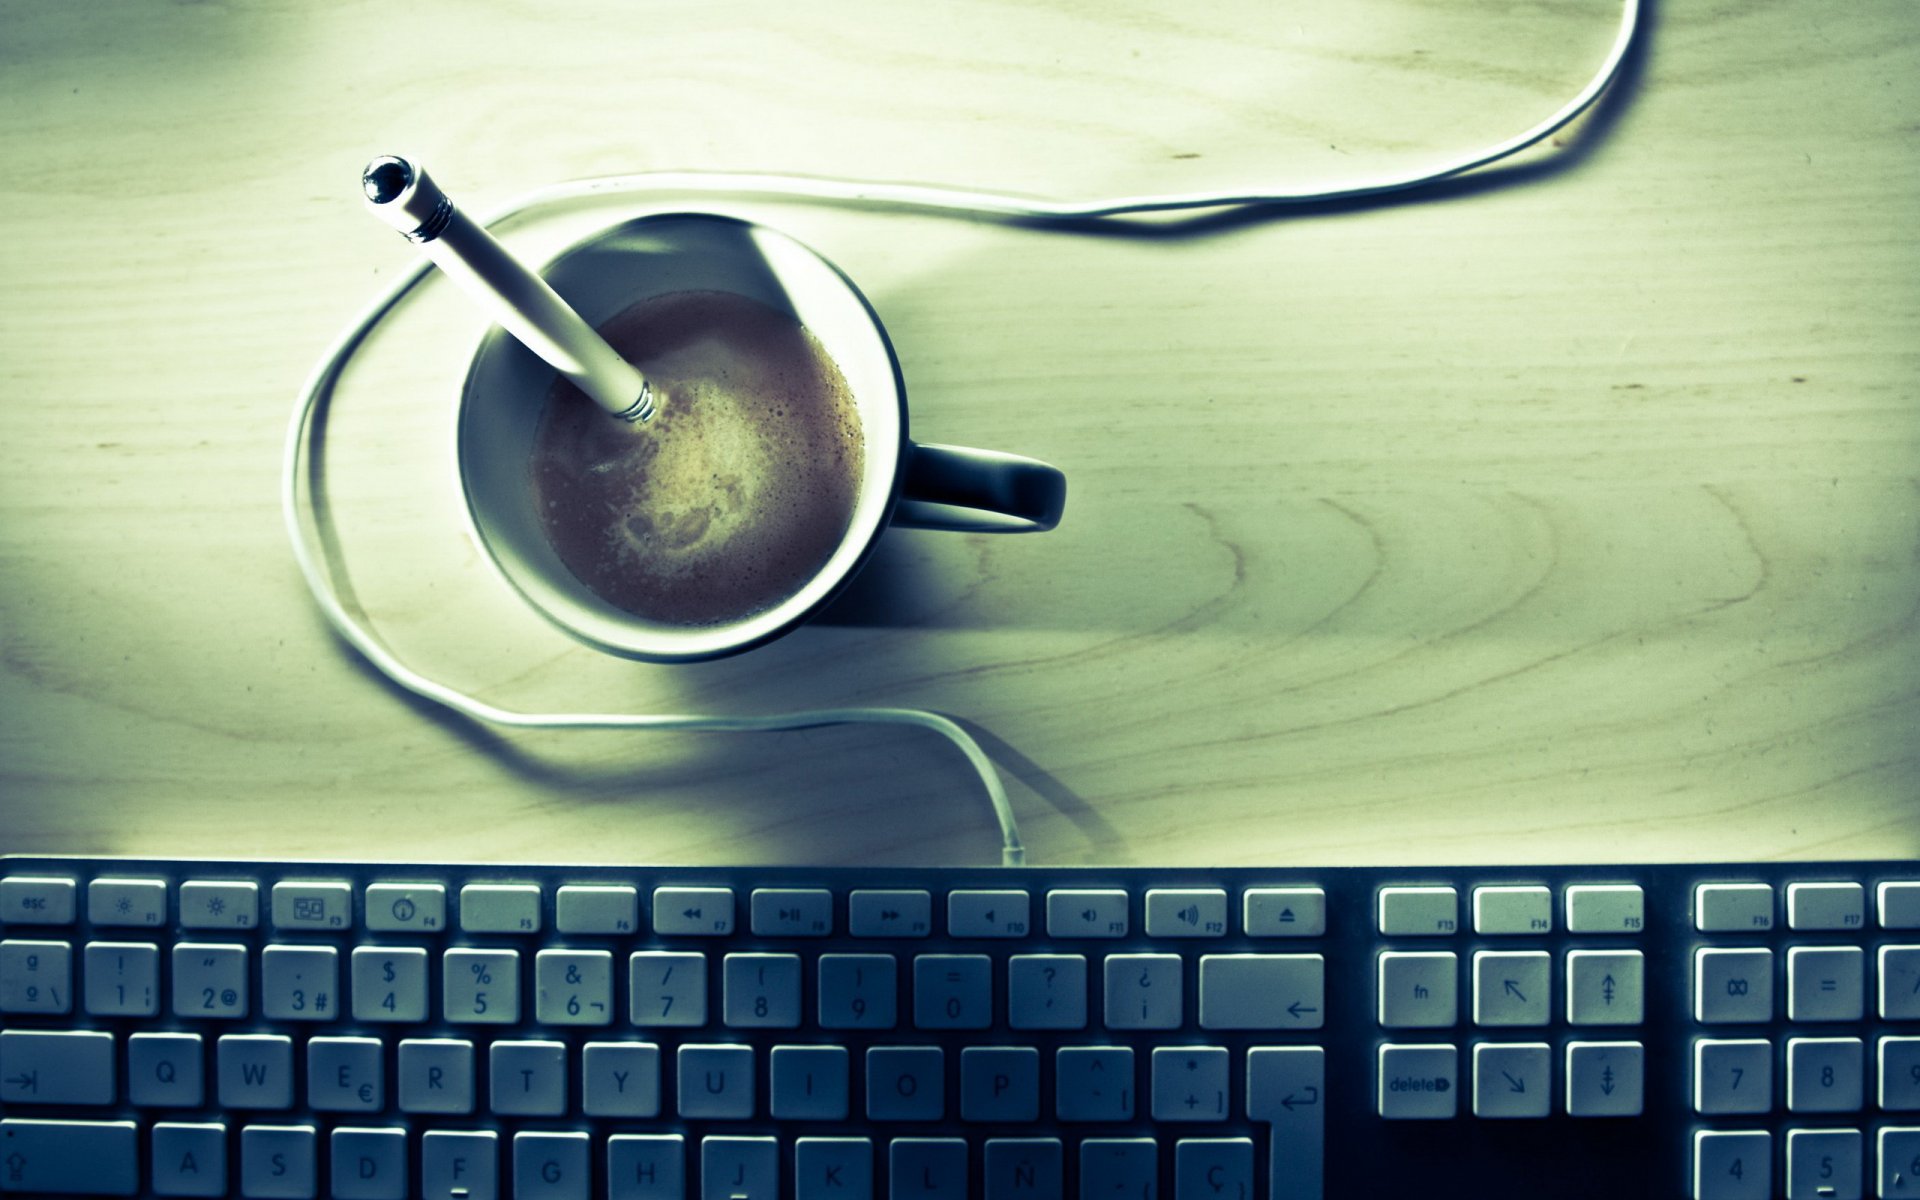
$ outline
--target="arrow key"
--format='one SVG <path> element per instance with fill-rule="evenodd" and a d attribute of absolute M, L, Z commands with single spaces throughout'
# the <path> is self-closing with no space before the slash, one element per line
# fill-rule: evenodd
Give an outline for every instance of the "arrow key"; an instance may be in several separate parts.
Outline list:
<path fill-rule="evenodd" d="M 1549 990 L 1550 954 L 1544 951 L 1503 952 L 1483 951 L 1473 955 L 1473 1021 L 1479 1026 L 1546 1026 L 1550 1015 Z"/>
<path fill-rule="evenodd" d="M 1552 1049 L 1545 1043 L 1504 1044 L 1483 1043 L 1475 1046 L 1473 1051 L 1474 1115 L 1485 1118 L 1545 1118 L 1550 1108 L 1549 1067 Z"/>
<path fill-rule="evenodd" d="M 1581 1117 L 1638 1116 L 1643 1109 L 1644 1045 L 1637 1041 L 1611 1042 L 1576 1042 L 1568 1043 L 1566 1053 L 1566 1108 L 1570 1116 Z"/>
<path fill-rule="evenodd" d="M 1644 1020 L 1644 955 L 1638 951 L 1608 951 L 1574 950 L 1566 954 L 1567 982 L 1567 1021 L 1574 1025 L 1638 1025 Z"/>

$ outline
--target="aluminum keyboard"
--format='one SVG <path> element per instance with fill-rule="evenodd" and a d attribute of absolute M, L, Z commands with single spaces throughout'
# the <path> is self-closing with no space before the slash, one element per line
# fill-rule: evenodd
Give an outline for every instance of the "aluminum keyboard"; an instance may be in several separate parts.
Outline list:
<path fill-rule="evenodd" d="M 579 1200 L 1345 1200 L 1350 1197 L 1920 1198 L 1920 865 L 1911 862 L 1448 868 L 1217 869 L 637 868 L 47 858 L 0 858 L 0 1194 Z"/>

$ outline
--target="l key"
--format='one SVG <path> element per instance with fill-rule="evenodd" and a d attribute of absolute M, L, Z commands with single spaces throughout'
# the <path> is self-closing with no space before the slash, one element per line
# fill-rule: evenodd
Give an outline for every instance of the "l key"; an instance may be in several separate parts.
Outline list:
<path fill-rule="evenodd" d="M 1323 1200 L 1324 1160 L 1324 1049 L 1319 1047 L 1254 1047 L 1247 1052 L 1247 1109 L 1250 1119 L 1270 1124 L 1269 1200 Z"/>

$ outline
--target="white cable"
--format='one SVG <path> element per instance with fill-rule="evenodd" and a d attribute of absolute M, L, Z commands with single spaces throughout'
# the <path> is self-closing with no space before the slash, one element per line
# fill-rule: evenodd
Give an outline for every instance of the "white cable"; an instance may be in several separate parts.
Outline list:
<path fill-rule="evenodd" d="M 642 193 L 681 193 L 835 203 L 858 207 L 921 210 L 1044 222 L 1103 220 L 1145 214 L 1233 207 L 1294 205 L 1364 198 L 1423 187 L 1502 160 L 1549 137 L 1585 111 L 1616 78 L 1638 31 L 1643 0 L 1623 0 L 1619 29 L 1599 69 L 1584 88 L 1545 120 L 1504 142 L 1424 168 L 1330 188 L 1294 192 L 1198 193 L 1131 197 L 1072 203 L 945 187 L 832 179 L 771 173 L 659 172 L 595 178 L 551 185 L 528 192 L 480 222 L 489 227 L 533 209 L 570 200 Z M 360 312 L 317 362 L 298 395 L 284 451 L 282 479 L 283 514 L 295 559 L 318 605 L 336 632 L 397 686 L 478 722 L 517 729 L 641 729 L 722 732 L 791 730 L 849 723 L 901 724 L 930 730 L 953 741 L 978 773 L 1001 829 L 1003 865 L 1018 865 L 1025 861 L 1016 819 L 995 766 L 975 739 L 951 718 L 934 712 L 897 708 L 834 708 L 750 717 L 673 714 L 541 714 L 505 710 L 426 677 L 405 664 L 341 601 L 330 557 L 303 515 L 301 486 L 314 416 L 325 408 L 340 373 L 367 334 L 433 266 L 423 259 Z"/>

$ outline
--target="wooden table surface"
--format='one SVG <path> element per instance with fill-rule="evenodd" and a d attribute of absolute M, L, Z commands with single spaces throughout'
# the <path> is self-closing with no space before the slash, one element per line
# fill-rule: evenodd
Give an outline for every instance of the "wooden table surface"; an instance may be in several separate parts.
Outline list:
<path fill-rule="evenodd" d="M 1071 498 L 1057 531 L 1023 538 L 897 531 L 831 612 L 773 647 L 698 667 L 639 666 L 577 647 L 517 606 L 466 536 L 450 466 L 451 399 L 483 323 L 444 280 L 431 279 L 383 326 L 340 384 L 323 444 L 328 529 L 355 599 L 394 650 L 425 673 L 510 708 L 747 714 L 835 704 L 928 707 L 968 722 L 1000 763 L 1036 863 L 1303 864 L 1913 856 L 1920 846 L 1920 5 L 1659 0 L 1625 76 L 1594 115 L 1524 159 L 1403 201 L 1246 213 L 1168 228 L 1078 230 L 697 196 L 607 199 L 521 221 L 507 239 L 535 258 L 639 210 L 698 206 L 768 221 L 834 258 L 866 290 L 900 350 L 917 437 L 1031 453 L 1067 471 Z M 998 841 L 977 781 L 949 744 L 916 730 L 851 727 L 772 735 L 505 732 L 479 727 L 393 689 L 329 632 L 293 563 L 280 513 L 280 454 L 297 389 L 327 343 L 417 252 L 360 209 L 357 172 L 376 153 L 410 152 L 477 212 L 556 180 L 663 169 L 755 170 L 963 185 L 1059 198 L 1333 184 L 1504 139 L 1548 113 L 1589 78 L 1618 20 L 1612 0 L 891 4 L 51 3 L 0 3 L 0 231 L 0 850 L 655 862 L 991 863 Z"/>

